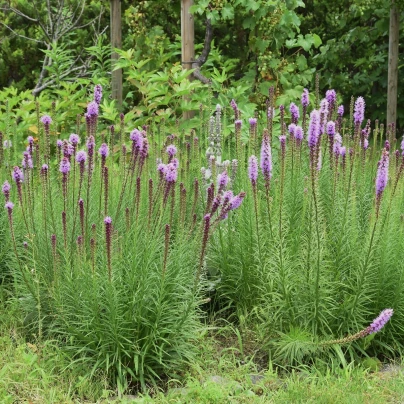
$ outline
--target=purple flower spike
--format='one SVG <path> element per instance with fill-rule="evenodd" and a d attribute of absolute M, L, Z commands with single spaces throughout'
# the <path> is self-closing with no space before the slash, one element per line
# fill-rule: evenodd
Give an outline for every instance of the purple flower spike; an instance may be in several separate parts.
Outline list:
<path fill-rule="evenodd" d="M 28 136 L 27 139 L 28 142 L 31 146 L 33 144 L 34 140 L 35 139 L 31 136 Z"/>
<path fill-rule="evenodd" d="M 41 175 L 42 175 L 46 176 L 48 172 L 49 168 L 47 164 L 43 164 L 41 168 L 41 172 L 40 170 Z"/>
<path fill-rule="evenodd" d="M 11 189 L 11 186 L 8 181 L 5 181 L 3 184 L 2 188 L 2 192 L 6 197 L 7 199 L 7 195 L 8 196 Z"/>
<path fill-rule="evenodd" d="M 89 103 L 87 107 L 87 116 L 90 118 L 94 117 L 98 117 L 99 113 L 99 105 L 94 101 L 93 101 Z"/>
<path fill-rule="evenodd" d="M 31 157 L 30 153 L 26 151 L 26 152 L 23 153 L 22 167 L 25 169 L 27 168 L 32 169 L 33 167 L 32 157 Z"/>
<path fill-rule="evenodd" d="M 251 157 L 250 155 L 249 161 L 248 172 L 249 178 L 254 188 L 256 184 L 258 177 L 258 161 L 256 156 L 252 155 Z"/>
<path fill-rule="evenodd" d="M 297 105 L 293 103 L 291 103 L 290 106 L 291 119 L 293 124 L 297 124 L 298 121 L 300 116 L 299 109 Z"/>
<path fill-rule="evenodd" d="M 83 163 L 85 162 L 87 158 L 87 154 L 86 152 L 81 150 L 81 151 L 78 152 L 76 156 L 76 162 L 79 163 Z"/>
<path fill-rule="evenodd" d="M 370 326 L 368 328 L 368 334 L 372 334 L 377 332 L 381 330 L 391 318 L 394 312 L 393 309 L 384 309 L 379 315 L 376 319 L 374 319 Z"/>
<path fill-rule="evenodd" d="M 63 145 L 63 141 L 59 139 L 56 143 L 58 148 L 61 149 Z"/>
<path fill-rule="evenodd" d="M 342 105 L 341 104 L 338 108 L 337 113 L 339 117 L 342 117 L 344 113 L 344 106 Z"/>
<path fill-rule="evenodd" d="M 295 123 L 291 123 L 288 127 L 288 130 L 291 136 L 295 136 L 296 125 Z"/>
<path fill-rule="evenodd" d="M 303 133 L 303 129 L 302 127 L 297 125 L 294 132 L 294 136 L 296 140 L 300 143 L 303 139 L 304 134 Z"/>
<path fill-rule="evenodd" d="M 172 163 L 168 163 L 166 167 L 165 178 L 168 183 L 172 183 L 176 182 L 178 173 L 177 170 L 177 168 Z"/>
<path fill-rule="evenodd" d="M 101 101 L 102 97 L 102 86 L 100 84 L 96 84 L 94 88 L 94 101 L 99 105 Z"/>
<path fill-rule="evenodd" d="M 103 143 L 99 149 L 98 151 L 101 156 L 105 158 L 108 157 L 109 153 L 109 149 L 107 144 Z"/>
<path fill-rule="evenodd" d="M 235 123 L 236 127 L 241 128 L 242 124 L 242 120 L 236 120 Z"/>
<path fill-rule="evenodd" d="M 354 113 L 354 121 L 356 125 L 361 125 L 364 119 L 365 107 L 365 102 L 363 97 L 358 97 L 356 101 L 355 100 Z"/>
<path fill-rule="evenodd" d="M 95 141 L 93 135 L 89 136 L 88 140 L 86 145 L 87 145 L 88 154 L 91 155 L 93 154 L 95 145 Z"/>
<path fill-rule="evenodd" d="M 227 186 L 229 182 L 230 179 L 229 178 L 227 171 L 223 171 L 222 173 L 218 175 L 217 180 L 218 193 L 219 193 L 224 190 Z"/>
<path fill-rule="evenodd" d="M 333 121 L 329 121 L 326 126 L 326 130 L 328 135 L 330 136 L 334 136 L 335 134 L 335 123 Z"/>
<path fill-rule="evenodd" d="M 388 180 L 389 158 L 389 154 L 387 150 L 384 150 L 382 156 L 381 160 L 379 161 L 379 165 L 377 173 L 376 182 L 376 194 L 377 198 L 380 198 L 387 184 Z"/>
<path fill-rule="evenodd" d="M 60 165 L 59 170 L 62 174 L 66 175 L 70 170 L 70 163 L 67 157 L 64 157 L 61 162 Z"/>
<path fill-rule="evenodd" d="M 104 218 L 104 223 L 107 224 L 111 224 L 112 222 L 112 218 L 108 216 Z"/>
<path fill-rule="evenodd" d="M 7 203 L 6 201 L 5 208 L 6 209 L 7 209 L 9 213 L 12 213 L 12 211 L 14 207 L 14 206 L 13 202 L 9 201 Z"/>
<path fill-rule="evenodd" d="M 49 127 L 49 126 L 52 122 L 52 120 L 50 116 L 49 115 L 46 115 L 42 116 L 40 120 L 45 127 Z"/>
<path fill-rule="evenodd" d="M 272 156 L 270 143 L 268 134 L 265 134 L 263 137 L 261 148 L 260 163 L 260 167 L 266 182 L 267 187 L 272 176 Z"/>
<path fill-rule="evenodd" d="M 320 114 L 317 110 L 313 110 L 310 115 L 310 120 L 308 132 L 308 143 L 310 148 L 312 148 L 316 146 L 319 138 L 320 132 Z"/>
<path fill-rule="evenodd" d="M 238 108 L 236 101 L 233 98 L 230 103 L 231 108 L 235 111 L 233 112 L 237 112 Z"/>
<path fill-rule="evenodd" d="M 15 166 L 13 171 L 12 176 L 17 185 L 24 181 L 24 177 L 23 173 L 19 167 L 17 166 Z"/>
<path fill-rule="evenodd" d="M 306 89 L 304 89 L 302 94 L 301 99 L 302 106 L 307 108 L 307 107 L 309 104 L 309 91 Z"/>
<path fill-rule="evenodd" d="M 71 134 L 69 138 L 70 143 L 74 146 L 76 146 L 80 141 L 80 137 L 76 134 Z"/>
<path fill-rule="evenodd" d="M 166 151 L 170 158 L 171 158 L 175 156 L 177 152 L 177 148 L 173 145 L 169 145 L 166 149 Z"/>
<path fill-rule="evenodd" d="M 244 193 L 246 192 L 242 192 L 232 198 L 229 203 L 229 210 L 234 210 L 240 207 L 246 194 Z"/>
<path fill-rule="evenodd" d="M 346 154 L 346 148 L 347 147 L 343 146 L 339 148 L 339 154 L 344 157 Z"/>
<path fill-rule="evenodd" d="M 326 91 L 326 98 L 328 102 L 331 106 L 335 105 L 336 99 L 337 98 L 336 91 L 333 89 Z"/>
<path fill-rule="evenodd" d="M 157 171 L 158 171 L 161 177 L 166 174 L 167 169 L 167 165 L 162 163 L 159 163 L 157 167 Z"/>
<path fill-rule="evenodd" d="M 257 124 L 257 119 L 255 118 L 249 118 L 249 123 L 251 127 L 255 127 Z"/>

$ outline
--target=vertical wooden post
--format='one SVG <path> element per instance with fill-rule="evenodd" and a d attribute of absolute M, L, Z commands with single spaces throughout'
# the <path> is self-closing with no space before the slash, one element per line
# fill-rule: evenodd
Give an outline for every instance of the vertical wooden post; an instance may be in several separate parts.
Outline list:
<path fill-rule="evenodd" d="M 396 124 L 397 114 L 397 97 L 398 75 L 398 62 L 399 40 L 399 15 L 397 5 L 395 0 L 391 1 L 390 17 L 389 40 L 388 72 L 388 82 L 387 105 L 387 110 L 386 123 L 389 124 L 393 123 Z"/>
<path fill-rule="evenodd" d="M 194 59 L 195 55 L 194 44 L 194 22 L 193 15 L 188 11 L 193 4 L 193 0 L 181 0 L 181 30 L 182 52 L 181 51 L 182 65 L 183 69 L 191 69 L 192 67 L 191 63 Z M 194 115 L 194 111 L 185 111 L 183 115 L 184 120 L 191 119 Z M 189 97 L 184 97 L 184 101 L 185 100 L 189 101 Z"/>
<path fill-rule="evenodd" d="M 122 45 L 122 36 L 121 13 L 121 0 L 110 0 L 110 19 L 111 41 L 111 45 L 113 49 L 116 48 L 121 49 Z M 117 103 L 119 110 L 122 106 L 122 69 L 112 71 L 112 78 L 111 82 L 112 96 L 113 99 L 117 100 Z M 114 65 L 114 61 L 118 60 L 119 56 L 116 52 L 112 52 L 111 58 L 112 60 L 112 68 Z"/>

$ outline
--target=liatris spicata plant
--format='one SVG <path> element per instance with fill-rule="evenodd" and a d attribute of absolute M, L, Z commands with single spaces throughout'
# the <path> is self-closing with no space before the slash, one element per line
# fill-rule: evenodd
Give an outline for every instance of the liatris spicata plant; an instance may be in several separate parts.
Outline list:
<path fill-rule="evenodd" d="M 94 101 L 99 105 L 101 103 L 102 95 L 102 86 L 100 84 L 96 84 L 94 88 Z"/>
<path fill-rule="evenodd" d="M 298 122 L 300 115 L 299 109 L 297 105 L 293 103 L 291 103 L 290 106 L 289 110 L 290 110 L 292 124 L 295 124 L 295 126 Z"/>
<path fill-rule="evenodd" d="M 302 94 L 301 97 L 301 102 L 303 110 L 302 114 L 303 118 L 302 127 L 303 127 L 303 131 L 306 132 L 306 120 L 308 107 L 310 102 L 309 99 L 309 93 L 307 89 L 304 89 Z"/>
<path fill-rule="evenodd" d="M 106 244 L 107 256 L 108 274 L 109 280 L 111 283 L 112 277 L 111 254 L 112 240 L 112 218 L 108 216 L 104 218 L 105 230 L 105 236 Z"/>
<path fill-rule="evenodd" d="M 9 201 L 11 186 L 8 181 L 5 181 L 3 184 L 2 189 L 2 193 L 4 194 L 6 202 L 8 202 Z"/>
<path fill-rule="evenodd" d="M 60 165 L 59 170 L 62 174 L 63 175 L 62 184 L 63 193 L 64 207 L 65 212 L 66 210 L 67 199 L 68 175 L 70 171 L 70 165 L 69 161 L 67 157 L 64 157 L 61 162 Z"/>
<path fill-rule="evenodd" d="M 376 179 L 376 188 L 375 186 L 376 194 L 376 217 L 378 217 L 380 208 L 381 200 L 384 191 L 387 185 L 388 180 L 389 160 L 389 154 L 387 150 L 388 149 L 384 149 L 382 153 L 382 157 L 378 165 L 378 169 Z"/>

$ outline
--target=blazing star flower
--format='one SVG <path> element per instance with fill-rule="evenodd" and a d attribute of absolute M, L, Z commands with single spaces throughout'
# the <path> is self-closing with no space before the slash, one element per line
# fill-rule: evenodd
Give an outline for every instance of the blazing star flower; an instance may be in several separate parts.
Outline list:
<path fill-rule="evenodd" d="M 49 168 L 47 164 L 43 164 L 41 168 L 40 174 L 41 173 L 42 175 L 46 175 L 48 171 Z"/>
<path fill-rule="evenodd" d="M 229 202 L 229 210 L 234 210 L 238 208 L 242 203 L 245 196 L 245 192 L 242 192 L 232 198 Z"/>
<path fill-rule="evenodd" d="M 176 182 L 178 174 L 177 169 L 172 163 L 170 163 L 166 165 L 165 179 L 168 183 L 172 183 Z"/>
<path fill-rule="evenodd" d="M 23 173 L 19 167 L 17 166 L 15 166 L 13 171 L 12 176 L 15 182 L 18 184 L 24 181 L 24 177 Z"/>
<path fill-rule="evenodd" d="M 249 118 L 249 123 L 251 127 L 253 127 L 257 125 L 257 119 L 255 118 Z"/>
<path fill-rule="evenodd" d="M 29 152 L 25 151 L 23 154 L 22 166 L 24 169 L 28 168 L 32 169 L 33 167 L 32 157 L 31 156 Z"/>
<path fill-rule="evenodd" d="M 355 100 L 354 113 L 354 121 L 356 125 L 360 125 L 363 121 L 364 120 L 365 106 L 365 102 L 363 97 L 358 97 L 356 101 Z"/>
<path fill-rule="evenodd" d="M 373 320 L 373 321 L 368 328 L 368 334 L 372 334 L 377 332 L 381 330 L 391 318 L 394 312 L 393 309 L 386 309 L 381 312 L 377 318 Z"/>
<path fill-rule="evenodd" d="M 112 222 L 112 218 L 108 216 L 104 218 L 104 223 L 107 224 L 111 224 Z"/>
<path fill-rule="evenodd" d="M 233 98 L 230 103 L 231 108 L 236 112 L 238 109 L 238 107 L 236 102 Z"/>
<path fill-rule="evenodd" d="M 333 89 L 326 91 L 326 98 L 329 104 L 329 105 L 333 106 L 335 104 L 337 96 L 335 90 Z"/>
<path fill-rule="evenodd" d="M 227 171 L 223 171 L 222 173 L 218 175 L 217 180 L 217 185 L 219 192 L 220 192 L 226 188 L 228 184 L 230 179 L 229 178 Z"/>
<path fill-rule="evenodd" d="M 333 121 L 329 121 L 326 126 L 326 130 L 328 135 L 330 136 L 334 136 L 335 134 L 335 123 Z"/>
<path fill-rule="evenodd" d="M 261 146 L 260 165 L 260 167 L 266 182 L 268 184 L 272 176 L 272 156 L 270 143 L 268 134 L 264 134 Z"/>
<path fill-rule="evenodd" d="M 316 146 L 319 138 L 320 132 L 320 115 L 319 111 L 315 110 L 313 110 L 310 115 L 310 120 L 308 132 L 308 143 L 311 148 Z"/>
<path fill-rule="evenodd" d="M 296 125 L 295 123 L 291 123 L 288 127 L 288 130 L 291 136 L 294 136 L 295 135 Z"/>
<path fill-rule="evenodd" d="M 301 96 L 301 100 L 302 106 L 307 108 L 307 107 L 309 104 L 309 93 L 307 89 L 304 89 L 302 94 Z"/>
<path fill-rule="evenodd" d="M 99 149 L 98 151 L 101 156 L 105 158 L 108 157 L 109 153 L 109 149 L 107 144 L 103 143 Z"/>
<path fill-rule="evenodd" d="M 2 192 L 4 195 L 7 202 L 9 199 L 10 192 L 11 188 L 11 186 L 8 181 L 5 181 L 2 186 Z"/>
<path fill-rule="evenodd" d="M 241 128 L 242 124 L 242 120 L 236 120 L 235 123 L 236 127 Z"/>
<path fill-rule="evenodd" d="M 157 171 L 161 174 L 159 175 L 164 175 L 166 173 L 167 169 L 167 168 L 166 164 L 161 163 L 157 165 Z"/>
<path fill-rule="evenodd" d="M 6 209 L 10 212 L 8 213 L 11 213 L 14 207 L 14 206 L 13 202 L 9 201 L 7 203 L 6 201 L 5 208 Z"/>
<path fill-rule="evenodd" d="M 99 105 L 101 101 L 102 97 L 102 86 L 100 84 L 96 84 L 94 88 L 94 101 Z"/>
<path fill-rule="evenodd" d="M 98 117 L 99 113 L 99 106 L 97 102 L 93 101 L 89 103 L 87 107 L 87 116 L 90 118 L 94 117 Z"/>
<path fill-rule="evenodd" d="M 336 154 L 342 154 L 340 153 L 342 142 L 342 138 L 340 134 L 338 133 L 336 133 L 334 137 L 333 152 Z M 344 150 L 346 151 L 345 147 Z"/>
<path fill-rule="evenodd" d="M 49 128 L 49 126 L 52 122 L 52 120 L 50 116 L 49 115 L 45 115 L 43 116 L 42 116 L 40 120 L 45 127 L 48 126 Z"/>
<path fill-rule="evenodd" d="M 76 146 L 80 141 L 80 137 L 76 134 L 71 134 L 69 138 L 70 143 L 74 146 Z"/>
<path fill-rule="evenodd" d="M 173 145 L 169 145 L 166 149 L 166 151 L 170 158 L 171 158 L 175 156 L 177 152 L 177 148 Z"/>
<path fill-rule="evenodd" d="M 83 150 L 79 151 L 76 155 L 76 162 L 79 163 L 84 163 L 86 161 L 87 157 L 87 153 L 84 151 Z"/>
<path fill-rule="evenodd" d="M 31 136 L 28 136 L 27 139 L 28 142 L 31 146 L 33 144 L 34 140 L 35 139 Z"/>
<path fill-rule="evenodd" d="M 296 126 L 294 133 L 294 136 L 296 140 L 300 142 L 301 141 L 303 140 L 303 136 L 304 136 L 303 132 L 303 128 L 301 126 L 297 125 Z"/>
<path fill-rule="evenodd" d="M 342 117 L 344 113 L 344 106 L 342 105 L 341 104 L 338 108 L 337 113 L 339 117 Z"/>
<path fill-rule="evenodd" d="M 340 146 L 339 153 L 340 155 L 344 157 L 346 154 L 346 147 L 342 146 L 341 148 Z"/>
<path fill-rule="evenodd" d="M 379 163 L 376 180 L 376 194 L 377 198 L 380 198 L 387 184 L 388 180 L 389 159 L 389 155 L 387 150 L 383 150 L 382 157 Z"/>
<path fill-rule="evenodd" d="M 257 182 L 258 176 L 258 161 L 256 156 L 252 155 L 251 157 L 250 155 L 249 161 L 248 172 L 249 178 L 253 186 L 255 186 Z"/>
<path fill-rule="evenodd" d="M 367 150 L 369 146 L 369 142 L 367 138 L 366 137 L 363 141 L 363 149 L 366 150 Z"/>
<path fill-rule="evenodd" d="M 88 137 L 87 144 L 86 144 L 89 156 L 92 156 L 94 151 L 95 143 L 94 137 L 92 135 Z"/>
<path fill-rule="evenodd" d="M 177 168 L 178 170 L 179 164 L 179 160 L 177 158 L 173 158 L 171 161 L 171 165 L 172 163 L 176 169 Z"/>
<path fill-rule="evenodd" d="M 60 165 L 59 170 L 62 174 L 66 175 L 70 170 L 70 163 L 67 157 L 64 157 L 61 162 Z"/>
<path fill-rule="evenodd" d="M 267 115 L 269 119 L 273 118 L 274 117 L 276 113 L 276 109 L 274 108 L 269 107 L 267 111 Z"/>
<path fill-rule="evenodd" d="M 293 103 L 291 103 L 290 106 L 291 119 L 293 124 L 295 124 L 297 123 L 300 116 L 299 109 L 297 105 Z"/>
<path fill-rule="evenodd" d="M 56 143 L 58 148 L 61 149 L 63 145 L 63 141 L 59 139 Z"/>

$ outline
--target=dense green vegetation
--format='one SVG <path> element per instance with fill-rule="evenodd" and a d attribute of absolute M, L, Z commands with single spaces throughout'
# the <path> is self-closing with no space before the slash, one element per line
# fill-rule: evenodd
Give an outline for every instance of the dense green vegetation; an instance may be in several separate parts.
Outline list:
<path fill-rule="evenodd" d="M 193 7 L 199 43 L 203 42 L 205 18 L 209 18 L 214 28 L 214 41 L 208 59 L 201 71 L 212 83 L 189 80 L 191 71 L 183 70 L 180 62 L 179 1 L 160 2 L 143 1 L 124 5 L 124 45 L 114 68 L 110 62 L 111 50 L 107 38 L 108 8 L 104 1 L 92 0 L 75 26 L 76 0 L 67 1 L 59 15 L 44 4 L 19 0 L 0 10 L 7 26 L 20 30 L 5 37 L 0 58 L 6 70 L 0 95 L 0 179 L 5 209 L 0 209 L 0 284 L 1 322 L 0 349 L 0 399 L 45 402 L 106 399 L 118 394 L 145 394 L 138 402 L 300 402 L 334 402 L 336 396 L 347 402 L 373 402 L 393 400 L 402 392 L 402 376 L 378 373 L 392 362 L 401 363 L 404 325 L 403 257 L 404 145 L 395 126 L 384 127 L 386 58 L 385 39 L 389 5 L 380 3 L 375 24 L 371 3 L 356 0 L 342 8 L 324 0 L 307 8 L 302 1 L 198 0 Z M 111 68 L 123 69 L 125 99 L 122 110 L 111 97 Z M 40 22 L 62 27 L 51 34 Z M 349 381 L 355 382 L 343 397 L 339 391 Z M 31 61 L 21 69 L 15 67 L 26 57 Z M 380 389 L 370 399 L 368 389 Z"/>

